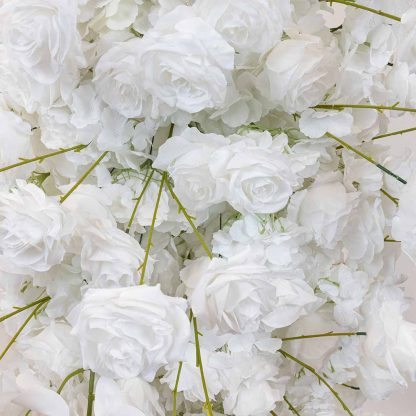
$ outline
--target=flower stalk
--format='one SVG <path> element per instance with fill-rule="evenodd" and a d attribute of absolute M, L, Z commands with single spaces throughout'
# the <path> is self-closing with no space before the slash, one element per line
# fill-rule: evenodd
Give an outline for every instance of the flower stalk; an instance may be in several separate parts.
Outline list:
<path fill-rule="evenodd" d="M 292 337 L 282 338 L 282 341 L 291 341 L 296 340 L 309 339 L 325 337 L 330 337 L 349 336 L 347 337 L 356 336 L 365 336 L 368 334 L 365 332 L 332 332 L 331 330 L 331 332 L 315 334 L 307 335 L 296 336 Z"/>
<path fill-rule="evenodd" d="M 94 390 L 95 374 L 91 369 L 90 371 L 89 384 L 88 395 L 87 414 L 87 416 L 92 416 L 93 412 L 93 403 L 95 399 Z"/>
<path fill-rule="evenodd" d="M 336 390 L 311 366 L 305 363 L 304 362 L 288 353 L 287 351 L 281 349 L 277 351 L 282 354 L 286 358 L 300 365 L 314 375 L 321 382 L 327 387 L 341 405 L 348 415 L 353 416 L 351 411 L 346 404 L 341 398 Z"/>
<path fill-rule="evenodd" d="M 332 3 L 336 3 L 343 4 L 343 5 L 355 7 L 355 8 L 364 10 L 387 18 L 400 22 L 401 18 L 395 15 L 388 13 L 359 4 L 354 1 L 346 0 L 321 0 L 319 1 L 324 1 L 331 4 L 332 6 Z"/>
<path fill-rule="evenodd" d="M 289 409 L 289 410 L 297 416 L 301 416 L 299 412 L 297 410 L 287 398 L 287 396 L 283 396 L 283 398 Z"/>
<path fill-rule="evenodd" d="M 63 203 L 78 187 L 102 161 L 108 153 L 108 151 L 105 151 L 90 167 L 80 178 L 68 192 L 61 197 L 60 202 Z"/>
<path fill-rule="evenodd" d="M 51 298 L 50 299 L 49 295 L 38 300 L 26 305 L 25 306 L 16 308 L 16 310 L 12 312 L 1 317 L 0 318 L 0 322 L 4 321 L 34 306 L 48 302 Z"/>
<path fill-rule="evenodd" d="M 391 106 L 376 105 L 366 104 L 320 104 L 311 108 L 317 109 L 336 110 L 340 111 L 346 108 L 359 109 L 374 109 L 379 111 L 386 110 L 394 111 L 411 112 L 416 112 L 416 108 L 400 107 L 395 105 Z"/>

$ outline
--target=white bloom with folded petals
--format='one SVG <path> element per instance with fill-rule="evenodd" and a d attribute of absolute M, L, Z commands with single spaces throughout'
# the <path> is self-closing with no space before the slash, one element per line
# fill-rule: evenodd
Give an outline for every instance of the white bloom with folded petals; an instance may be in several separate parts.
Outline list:
<path fill-rule="evenodd" d="M 164 365 L 182 360 L 190 334 L 190 323 L 185 311 L 187 302 L 183 299 L 166 296 L 161 291 L 159 286 L 152 287 L 146 286 L 131 287 L 110 289 L 90 289 L 86 292 L 82 301 L 71 313 L 67 318 L 73 326 L 73 334 L 77 336 L 80 343 L 84 368 L 89 368 L 102 376 L 116 379 L 140 376 L 147 381 L 152 381 L 157 371 Z"/>
<path fill-rule="evenodd" d="M 15 267 L 27 273 L 48 271 L 53 266 L 60 263 L 64 256 L 66 247 L 73 229 L 73 220 L 70 214 L 63 209 L 55 198 L 47 196 L 41 189 L 32 184 L 27 184 L 20 181 L 17 188 L 9 192 L 2 192 L 0 200 L 0 254 Z"/>

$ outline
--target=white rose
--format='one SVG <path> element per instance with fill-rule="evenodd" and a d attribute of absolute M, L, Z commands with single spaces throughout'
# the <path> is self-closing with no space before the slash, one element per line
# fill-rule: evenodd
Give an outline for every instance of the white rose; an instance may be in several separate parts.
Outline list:
<path fill-rule="evenodd" d="M 285 207 L 292 193 L 292 189 L 297 183 L 297 178 L 291 170 L 289 160 L 283 153 L 281 141 L 272 138 L 269 132 L 263 133 L 252 133 L 248 136 L 229 136 L 233 143 L 216 151 L 210 161 L 209 167 L 212 174 L 218 183 L 225 183 L 227 187 L 225 198 L 235 209 L 243 213 L 257 213 L 261 214 L 277 212 Z"/>
<path fill-rule="evenodd" d="M 292 199 L 289 208 L 289 219 L 299 224 L 312 230 L 315 240 L 321 246 L 327 248 L 334 248 L 336 244 L 342 237 L 351 212 L 358 202 L 358 192 L 347 192 L 343 184 L 330 177 L 327 182 L 317 183 L 305 190 L 297 193 Z"/>
<path fill-rule="evenodd" d="M 42 190 L 33 184 L 27 184 L 19 182 L 18 187 L 10 192 L 2 192 L 0 200 L 0 253 L 14 266 L 28 273 L 35 271 L 47 271 L 53 266 L 61 262 L 65 253 L 65 248 L 71 235 L 73 227 L 72 217 L 61 207 L 55 198 L 46 196 Z"/>
<path fill-rule="evenodd" d="M 213 153 L 219 148 L 228 144 L 228 140 L 222 136 L 214 134 L 204 134 L 195 128 L 186 128 L 179 136 L 175 136 L 167 140 L 159 149 L 158 155 L 153 163 L 153 167 L 163 170 L 166 170 L 173 179 L 175 184 L 174 190 L 180 200 L 185 206 L 197 211 L 205 210 L 211 206 L 223 200 L 224 194 L 224 187 L 213 178 L 209 170 L 208 163 Z"/>
<path fill-rule="evenodd" d="M 108 288 L 117 287 L 132 286 L 139 283 L 140 277 L 138 270 L 143 261 L 145 254 L 143 249 L 138 242 L 132 237 L 116 227 L 106 222 L 98 221 L 92 223 L 90 227 L 82 229 L 81 268 L 90 278 L 94 287 Z M 150 276 L 153 266 L 151 257 L 149 259 L 145 275 Z"/>
<path fill-rule="evenodd" d="M 246 3 L 236 0 L 197 0 L 193 6 L 197 12 L 203 19 L 217 30 L 224 38 L 237 52 L 244 57 L 251 54 L 261 54 L 266 52 L 276 44 L 281 38 L 284 26 L 290 16 L 290 2 L 286 0 L 277 2 L 270 0 L 257 0 Z M 241 60 L 241 55 L 236 59 Z"/>
<path fill-rule="evenodd" d="M 86 292 L 82 301 L 71 313 L 68 318 L 69 322 L 73 325 L 73 333 L 79 338 L 84 368 L 89 368 L 102 376 L 113 378 L 129 378 L 139 376 L 143 377 L 146 381 L 152 381 L 157 371 L 164 365 L 180 361 L 183 357 L 190 334 L 190 323 L 185 311 L 187 302 L 183 299 L 166 296 L 160 290 L 159 286 L 152 287 L 146 286 L 137 286 L 133 287 L 110 289 L 90 289 Z"/>
<path fill-rule="evenodd" d="M 79 42 L 76 25 L 76 3 L 69 0 L 11 0 L 1 7 L 0 12 L 1 41 L 5 46 L 9 56 L 19 69 L 24 71 L 39 83 L 49 85 L 58 80 L 68 63 L 67 59 L 74 45 Z"/>
<path fill-rule="evenodd" d="M 335 48 L 325 46 L 319 37 L 304 35 L 296 39 L 288 39 L 281 42 L 276 45 L 266 59 L 265 66 L 259 80 L 259 87 L 266 99 L 270 101 L 270 106 L 276 106 L 289 113 L 294 113 L 318 104 L 329 90 L 335 83 L 338 71 L 337 52 Z"/>
<path fill-rule="evenodd" d="M 143 79 L 146 89 L 153 99 L 151 114 L 152 118 L 168 116 L 179 110 L 189 113 L 195 113 L 207 108 L 218 108 L 225 102 L 226 94 L 231 72 L 234 64 L 234 49 L 210 26 L 203 20 L 196 16 L 192 8 L 184 6 L 179 6 L 169 13 L 161 17 L 154 28 L 148 31 L 143 38 L 144 45 L 141 49 L 139 62 L 143 72 Z"/>
<path fill-rule="evenodd" d="M 200 320 L 202 325 L 210 329 L 217 327 L 221 333 L 232 333 L 236 334 L 263 331 L 269 332 L 273 329 L 288 326 L 315 305 L 318 299 L 314 296 L 313 291 L 307 284 L 299 279 L 284 279 L 273 276 L 267 268 L 253 261 L 249 261 L 241 256 L 228 259 L 213 258 L 215 259 L 200 258 L 187 264 L 181 272 L 181 277 L 185 284 L 186 290 L 193 312 Z"/>
<path fill-rule="evenodd" d="M 16 114 L 11 111 L 0 110 L 0 157 L 1 163 L 0 168 L 19 162 L 19 158 L 28 158 L 33 157 L 31 145 L 31 126 Z M 26 165 L 6 171 L 0 173 L 0 185 L 7 185 L 11 186 L 15 184 L 16 179 L 25 179 L 29 177 L 34 166 Z"/>
<path fill-rule="evenodd" d="M 98 96 L 113 109 L 117 111 L 125 117 L 138 117 L 144 114 L 148 96 L 143 87 L 143 82 L 140 64 L 138 60 L 140 49 L 144 47 L 142 39 L 135 38 L 128 41 L 118 43 L 101 56 L 94 70 L 94 82 Z"/>

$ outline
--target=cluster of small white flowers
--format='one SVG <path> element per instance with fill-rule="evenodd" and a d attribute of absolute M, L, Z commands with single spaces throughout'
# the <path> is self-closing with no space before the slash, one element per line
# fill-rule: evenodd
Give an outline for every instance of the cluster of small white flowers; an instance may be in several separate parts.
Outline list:
<path fill-rule="evenodd" d="M 344 4 L 342 25 L 332 28 L 324 18 L 335 10 L 331 0 L 0 0 L 0 414 L 10 416 L 177 416 L 354 415 L 368 398 L 382 400 L 416 380 L 416 325 L 403 317 L 408 306 L 397 261 L 403 252 L 416 263 L 416 156 L 409 150 L 394 158 L 381 138 L 401 137 L 388 127 L 391 118 L 416 111 L 416 7 L 414 0 L 333 1 Z"/>

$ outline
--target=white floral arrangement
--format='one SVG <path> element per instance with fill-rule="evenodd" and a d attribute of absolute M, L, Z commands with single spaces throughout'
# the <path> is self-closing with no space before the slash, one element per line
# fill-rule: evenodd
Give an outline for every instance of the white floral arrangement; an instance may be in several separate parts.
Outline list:
<path fill-rule="evenodd" d="M 224 415 L 247 416 L 324 416 L 357 415 L 367 399 L 383 400 L 416 380 L 416 325 L 403 317 L 408 305 L 398 261 L 403 252 L 416 263 L 416 156 L 407 149 L 393 154 L 388 142 L 416 129 L 390 130 L 391 119 L 416 112 L 416 3 L 409 0 L 0 0 L 0 414 L 6 416 L 171 416 Z M 334 8 L 342 13 L 340 25 L 330 26 Z"/>

